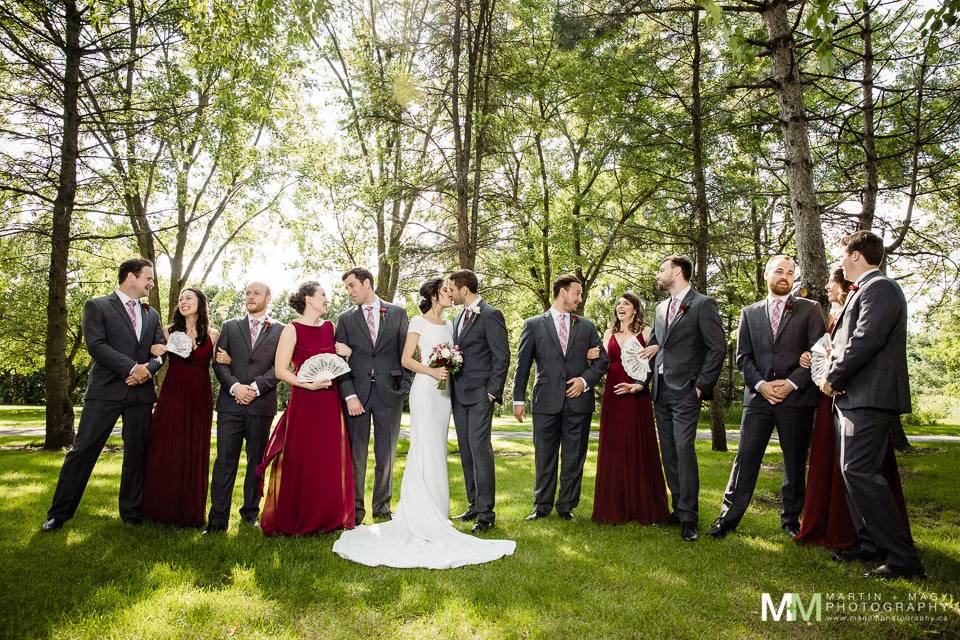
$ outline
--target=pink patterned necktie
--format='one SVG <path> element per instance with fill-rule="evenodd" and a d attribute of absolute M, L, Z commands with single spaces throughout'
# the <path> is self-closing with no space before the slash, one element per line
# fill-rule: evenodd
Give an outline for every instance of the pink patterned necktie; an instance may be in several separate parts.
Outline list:
<path fill-rule="evenodd" d="M 374 320 L 373 311 L 373 307 L 366 307 L 366 317 L 368 329 L 371 341 L 374 345 L 376 343 L 377 333 L 376 325 Z"/>
<path fill-rule="evenodd" d="M 675 297 L 672 297 L 668 310 L 666 324 L 668 328 L 671 325 L 675 317 L 679 300 Z"/>
<path fill-rule="evenodd" d="M 136 334 L 137 331 L 137 318 L 135 308 L 137 302 L 131 299 L 126 302 L 128 313 L 133 329 Z"/>
<path fill-rule="evenodd" d="M 770 323 L 773 337 L 776 338 L 782 316 L 782 300 L 778 299 L 774 299 L 771 311 Z"/>
<path fill-rule="evenodd" d="M 568 343 L 567 314 L 561 314 L 559 318 L 559 338 L 562 352 L 565 356 L 566 354 Z"/>
<path fill-rule="evenodd" d="M 464 313 L 458 332 L 458 333 L 462 333 L 463 329 L 467 326 L 472 315 L 472 310 L 469 308 L 467 308 Z"/>
<path fill-rule="evenodd" d="M 260 320 L 254 318 L 250 318 L 250 336 L 251 346 L 256 344 L 257 339 L 259 334 Z"/>

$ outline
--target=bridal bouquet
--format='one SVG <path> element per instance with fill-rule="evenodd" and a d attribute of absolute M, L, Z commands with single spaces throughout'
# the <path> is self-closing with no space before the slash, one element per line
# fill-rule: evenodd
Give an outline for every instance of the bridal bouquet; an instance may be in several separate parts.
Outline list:
<path fill-rule="evenodd" d="M 459 371 L 463 364 L 463 356 L 459 346 L 445 342 L 440 344 L 435 345 L 427 358 L 426 365 L 431 368 L 445 368 L 449 373 L 453 374 Z M 437 387 L 438 390 L 443 390 L 447 388 L 447 380 L 439 380 Z"/>

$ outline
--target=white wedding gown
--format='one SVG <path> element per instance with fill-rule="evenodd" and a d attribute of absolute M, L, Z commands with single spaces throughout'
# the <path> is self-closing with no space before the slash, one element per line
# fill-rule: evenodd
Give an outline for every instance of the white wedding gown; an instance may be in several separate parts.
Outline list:
<path fill-rule="evenodd" d="M 441 569 L 488 562 L 514 553 L 515 541 L 482 539 L 457 531 L 449 520 L 449 485 L 447 463 L 447 445 L 451 408 L 449 390 L 437 390 L 437 380 L 429 375 L 415 374 L 409 394 L 411 418 L 410 443 L 405 471 L 401 482 L 400 499 L 392 520 L 370 526 L 361 526 L 344 532 L 333 546 L 333 551 L 345 559 L 369 566 L 381 565 L 399 568 L 422 568 Z M 451 323 L 436 325 L 418 315 L 410 321 L 409 332 L 419 334 L 419 346 L 423 362 L 436 344 L 453 343 Z"/>

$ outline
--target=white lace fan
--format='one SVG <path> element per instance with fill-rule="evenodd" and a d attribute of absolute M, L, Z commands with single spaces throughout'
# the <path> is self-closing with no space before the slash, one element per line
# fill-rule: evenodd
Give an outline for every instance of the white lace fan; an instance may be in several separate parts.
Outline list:
<path fill-rule="evenodd" d="M 172 353 L 183 358 L 187 358 L 192 353 L 193 345 L 191 338 L 186 333 L 177 331 L 170 334 L 167 343 L 167 352 Z"/>
<path fill-rule="evenodd" d="M 649 359 L 640 357 L 640 353 L 644 348 L 637 338 L 630 338 L 624 346 L 622 351 L 621 358 L 622 363 L 627 374 L 632 378 L 641 382 L 645 381 L 650 371 Z"/>
<path fill-rule="evenodd" d="M 818 386 L 822 384 L 826 377 L 829 370 L 831 361 L 832 341 L 829 334 L 824 334 L 811 348 L 811 377 L 814 383 Z"/>
<path fill-rule="evenodd" d="M 340 357 L 332 353 L 321 353 L 310 357 L 303 363 L 298 372 L 297 381 L 310 383 L 320 380 L 331 380 L 350 371 L 349 365 Z"/>

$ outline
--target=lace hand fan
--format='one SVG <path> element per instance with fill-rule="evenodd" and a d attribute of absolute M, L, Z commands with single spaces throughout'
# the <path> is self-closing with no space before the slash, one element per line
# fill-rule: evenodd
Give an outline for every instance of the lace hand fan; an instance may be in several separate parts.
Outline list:
<path fill-rule="evenodd" d="M 621 359 L 622 363 L 627 374 L 636 381 L 645 382 L 650 372 L 649 359 L 640 357 L 640 353 L 645 349 L 638 339 L 632 338 L 627 341 L 622 350 Z"/>
<path fill-rule="evenodd" d="M 172 332 L 169 337 L 166 345 L 168 353 L 172 353 L 183 358 L 187 358 L 192 353 L 193 345 L 191 338 L 183 332 Z"/>
<path fill-rule="evenodd" d="M 309 357 L 300 368 L 297 377 L 298 381 L 308 383 L 320 380 L 331 380 L 351 370 L 348 364 L 340 357 L 332 353 L 322 353 Z"/>

